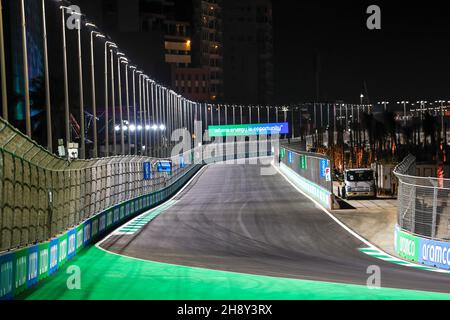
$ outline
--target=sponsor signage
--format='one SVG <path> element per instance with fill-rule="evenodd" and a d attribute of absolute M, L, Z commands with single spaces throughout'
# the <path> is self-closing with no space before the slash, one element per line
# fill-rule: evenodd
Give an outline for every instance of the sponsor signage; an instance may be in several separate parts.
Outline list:
<path fill-rule="evenodd" d="M 14 253 L 7 253 L 0 256 L 0 299 L 9 299 L 13 297 L 14 270 L 13 261 L 14 257 Z"/>
<path fill-rule="evenodd" d="M 326 181 L 328 182 L 331 181 L 331 171 L 330 167 L 327 167 L 325 170 Z"/>
<path fill-rule="evenodd" d="M 305 170 L 307 169 L 307 156 L 305 155 L 300 155 L 300 169 Z"/>
<path fill-rule="evenodd" d="M 208 126 L 209 137 L 216 137 L 239 136 L 250 136 L 259 135 L 266 134 L 264 135 L 275 134 L 289 134 L 289 126 L 287 122 L 282 123 L 253 124 L 232 125 L 216 126 Z"/>
<path fill-rule="evenodd" d="M 185 168 L 186 166 L 185 159 L 184 161 L 184 156 L 182 155 L 181 154 L 179 159 L 180 167 L 181 168 Z"/>
<path fill-rule="evenodd" d="M 157 164 L 157 171 L 160 172 L 164 172 L 171 173 L 172 169 L 172 163 L 169 161 L 158 161 Z"/>
<path fill-rule="evenodd" d="M 150 180 L 151 178 L 151 163 L 149 162 L 144 162 L 143 165 L 143 179 L 146 180 Z"/>
<path fill-rule="evenodd" d="M 282 160 L 285 156 L 285 150 L 286 149 L 282 148 L 280 150 L 280 157 Z"/>
<path fill-rule="evenodd" d="M 328 168 L 329 168 L 328 164 L 328 160 L 324 159 L 320 159 L 320 177 L 322 178 L 326 178 L 327 167 Z"/>
<path fill-rule="evenodd" d="M 403 232 L 399 230 L 397 232 L 396 246 L 399 256 L 408 260 L 415 261 L 419 261 L 419 250 L 420 246 L 419 239 L 416 237 Z"/>
<path fill-rule="evenodd" d="M 450 243 L 425 239 L 420 239 L 420 251 L 419 262 L 427 265 L 434 266 L 440 268 L 446 269 L 450 269 Z"/>
<path fill-rule="evenodd" d="M 293 163 L 293 153 L 292 151 L 288 151 L 288 163 L 291 164 Z"/>
<path fill-rule="evenodd" d="M 404 232 L 400 230 L 396 230 L 396 251 L 400 257 L 426 265 L 443 269 L 450 269 L 450 243 L 447 242 L 431 240 L 415 236 Z"/>

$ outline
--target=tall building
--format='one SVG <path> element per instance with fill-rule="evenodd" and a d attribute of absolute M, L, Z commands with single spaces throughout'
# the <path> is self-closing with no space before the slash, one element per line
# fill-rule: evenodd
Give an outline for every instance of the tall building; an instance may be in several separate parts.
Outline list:
<path fill-rule="evenodd" d="M 223 60 L 223 41 L 222 18 L 222 0 L 193 0 L 194 13 L 193 18 L 193 46 L 194 50 L 193 52 L 194 64 L 200 68 L 205 69 L 209 79 L 209 101 L 222 101 L 224 98 Z"/>
<path fill-rule="evenodd" d="M 226 0 L 223 5 L 224 37 L 224 71 L 225 95 L 228 102 L 248 104 L 269 104 L 273 101 L 274 87 L 273 42 L 272 4 L 270 0 Z"/>
<path fill-rule="evenodd" d="M 274 89 L 273 76 L 273 41 L 272 8 L 271 0 L 108 0 L 71 0 L 81 4 L 81 9 L 118 42 L 124 48 L 133 48 L 131 58 L 157 80 L 164 83 L 190 99 L 202 102 L 219 102 L 250 104 L 270 104 L 273 100 Z"/>

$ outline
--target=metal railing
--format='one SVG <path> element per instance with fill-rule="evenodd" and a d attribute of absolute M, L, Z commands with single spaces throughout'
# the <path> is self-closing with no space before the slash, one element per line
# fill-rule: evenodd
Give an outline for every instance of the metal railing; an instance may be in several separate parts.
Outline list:
<path fill-rule="evenodd" d="M 450 180 L 442 178 L 426 177 L 415 176 L 415 158 L 409 154 L 395 169 L 394 173 L 399 180 L 397 224 L 403 230 L 427 238 L 439 240 L 450 240 Z"/>
<path fill-rule="evenodd" d="M 179 159 L 171 159 L 173 163 L 172 174 L 159 173 L 152 167 L 150 180 L 143 179 L 144 169 L 144 162 L 156 162 L 154 158 L 138 156 L 121 156 L 99 159 L 67 161 L 50 153 L 0 118 L 0 252 L 41 242 L 59 234 L 72 227 L 76 226 L 97 213 L 123 202 L 161 189 L 169 185 L 192 166 L 186 160 L 186 167 L 180 168 Z"/>

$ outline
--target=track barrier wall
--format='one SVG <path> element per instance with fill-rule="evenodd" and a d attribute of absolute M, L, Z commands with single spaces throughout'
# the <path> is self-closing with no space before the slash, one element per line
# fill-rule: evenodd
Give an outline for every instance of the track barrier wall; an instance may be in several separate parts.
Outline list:
<path fill-rule="evenodd" d="M 332 177 L 331 174 L 332 162 L 327 156 L 319 154 L 296 151 L 292 150 L 285 146 L 281 146 L 279 150 L 279 163 L 280 169 L 288 178 L 292 182 L 303 191 L 321 204 L 326 208 L 331 210 L 333 206 Z"/>
<path fill-rule="evenodd" d="M 68 261 L 72 259 L 84 248 L 100 239 L 125 222 L 143 212 L 164 202 L 173 195 L 200 169 L 202 165 L 194 165 L 168 187 L 121 203 L 94 216 L 59 236 L 40 244 L 0 254 L 0 299 L 11 299 L 54 273 Z"/>
<path fill-rule="evenodd" d="M 414 156 L 409 155 L 393 170 L 399 181 L 398 200 L 397 225 L 395 231 L 395 252 L 402 258 L 425 265 L 445 269 L 450 269 L 450 205 L 450 179 L 416 176 L 416 160 Z"/>
<path fill-rule="evenodd" d="M 121 156 L 101 159 L 68 161 L 51 154 L 0 118 L 0 292 L 0 300 L 12 299 L 56 272 L 85 248 L 99 240 L 124 223 L 138 215 L 166 201 L 178 191 L 205 164 L 273 155 L 270 141 L 245 141 L 201 146 L 170 159 L 173 165 L 171 174 L 157 173 L 154 165 L 158 159 L 136 156 Z M 204 154 L 207 148 L 214 150 L 210 155 L 200 161 L 195 161 L 196 155 L 200 153 Z M 225 152 L 230 149 L 234 150 L 232 157 Z"/>
<path fill-rule="evenodd" d="M 438 268 L 450 270 L 450 243 L 448 242 L 432 240 L 414 235 L 403 231 L 397 226 L 395 230 L 395 252 L 401 257 L 407 260 L 419 263 L 425 265 Z"/>

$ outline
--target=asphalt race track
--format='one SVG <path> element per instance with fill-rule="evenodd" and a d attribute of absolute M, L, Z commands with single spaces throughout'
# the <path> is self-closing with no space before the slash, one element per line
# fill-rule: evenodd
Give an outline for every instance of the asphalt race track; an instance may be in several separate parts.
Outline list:
<path fill-rule="evenodd" d="M 209 165 L 174 199 L 176 203 L 132 235 L 114 234 L 101 244 L 103 249 L 126 256 L 178 265 L 277 277 L 362 285 L 366 285 L 368 266 L 375 265 L 381 267 L 381 287 L 450 293 L 450 275 L 404 267 L 374 258 L 357 250 L 367 246 L 342 228 L 311 201 L 296 190 L 279 174 L 268 176 L 260 175 L 260 165 L 227 165 Z"/>

